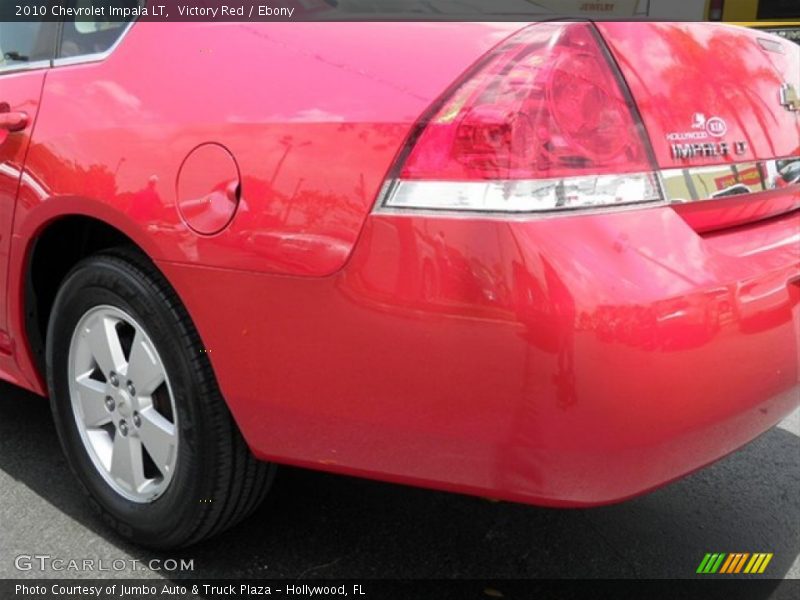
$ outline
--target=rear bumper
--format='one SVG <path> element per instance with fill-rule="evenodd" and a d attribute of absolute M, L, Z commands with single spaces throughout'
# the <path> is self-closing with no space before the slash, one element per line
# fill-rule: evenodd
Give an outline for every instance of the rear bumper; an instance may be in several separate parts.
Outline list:
<path fill-rule="evenodd" d="M 700 236 L 669 207 L 624 212 L 521 221 L 371 216 L 346 268 L 328 278 L 292 278 L 161 263 L 196 322 L 229 405 L 254 453 L 264 459 L 387 480 L 533 503 L 569 506 L 603 504 L 636 495 L 716 460 L 764 432 L 800 403 L 798 342 L 800 332 L 800 212 L 722 234 Z"/>

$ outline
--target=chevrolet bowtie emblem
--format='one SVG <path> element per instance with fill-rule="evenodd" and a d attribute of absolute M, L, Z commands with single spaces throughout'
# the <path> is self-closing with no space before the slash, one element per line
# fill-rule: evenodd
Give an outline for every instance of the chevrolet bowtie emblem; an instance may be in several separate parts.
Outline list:
<path fill-rule="evenodd" d="M 781 103 L 787 110 L 795 112 L 800 111 L 800 97 L 797 91 L 793 85 L 785 82 L 781 87 L 780 92 L 780 99 Z"/>

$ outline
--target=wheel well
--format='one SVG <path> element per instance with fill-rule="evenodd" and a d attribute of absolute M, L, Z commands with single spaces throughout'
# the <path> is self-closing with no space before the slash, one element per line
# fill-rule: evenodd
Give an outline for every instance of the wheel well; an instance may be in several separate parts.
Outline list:
<path fill-rule="evenodd" d="M 45 346 L 46 334 L 52 308 L 58 290 L 69 271 L 82 259 L 100 251 L 119 246 L 137 247 L 133 241 L 120 231 L 104 222 L 88 217 L 73 216 L 61 218 L 49 225 L 35 240 L 27 265 L 24 297 L 26 333 L 35 364 L 44 379 L 45 373 Z"/>

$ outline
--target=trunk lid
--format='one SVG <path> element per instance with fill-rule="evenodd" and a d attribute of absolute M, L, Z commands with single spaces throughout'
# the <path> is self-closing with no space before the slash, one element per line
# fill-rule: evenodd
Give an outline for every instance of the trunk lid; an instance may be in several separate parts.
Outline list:
<path fill-rule="evenodd" d="M 606 22 L 598 25 L 626 79 L 650 136 L 660 168 L 784 158 L 800 154 L 800 113 L 782 104 L 781 89 L 786 86 L 800 94 L 800 47 L 771 34 L 729 25 L 701 23 L 650 23 Z M 672 145 L 687 146 L 695 143 L 716 145 L 713 152 L 702 152 L 698 155 L 676 156 Z M 720 151 L 720 144 L 727 144 L 729 154 Z"/>
<path fill-rule="evenodd" d="M 800 149 L 800 46 L 764 32 L 723 24 L 693 23 L 654 23 L 606 22 L 597 24 L 629 87 L 650 138 L 658 167 L 662 170 L 665 192 L 670 199 L 687 202 L 675 208 L 698 230 L 717 229 L 771 216 L 800 206 L 799 178 L 795 178 Z M 754 193 L 758 193 L 758 202 L 752 202 Z M 691 202 L 712 199 L 716 202 Z"/>

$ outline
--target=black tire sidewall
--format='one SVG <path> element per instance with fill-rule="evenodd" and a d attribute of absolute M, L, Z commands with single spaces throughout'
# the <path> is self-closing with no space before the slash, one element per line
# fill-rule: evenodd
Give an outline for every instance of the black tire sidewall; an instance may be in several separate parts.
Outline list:
<path fill-rule="evenodd" d="M 197 401 L 198 393 L 189 353 L 194 351 L 180 327 L 178 318 L 158 296 L 156 284 L 140 271 L 129 268 L 121 261 L 112 257 L 96 256 L 86 260 L 73 270 L 65 280 L 55 300 L 47 338 L 47 368 L 52 410 L 61 442 L 71 468 L 94 502 L 106 522 L 124 536 L 151 544 L 160 539 L 165 546 L 172 545 L 170 538 L 180 539 L 183 531 L 192 530 L 201 516 L 200 505 L 210 492 L 204 466 L 211 464 L 204 452 L 208 451 L 201 442 L 204 438 L 204 418 Z M 77 323 L 91 309 L 103 305 L 109 305 L 120 309 L 133 317 L 145 330 L 155 346 L 167 372 L 177 411 L 179 438 L 176 470 L 167 490 L 153 502 L 147 504 L 132 502 L 115 492 L 97 470 L 86 449 L 79 433 L 70 398 L 68 375 L 69 348 Z"/>

